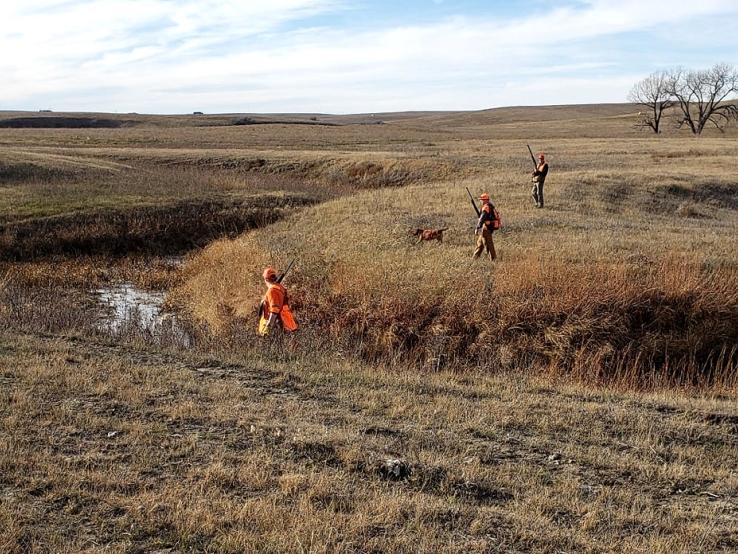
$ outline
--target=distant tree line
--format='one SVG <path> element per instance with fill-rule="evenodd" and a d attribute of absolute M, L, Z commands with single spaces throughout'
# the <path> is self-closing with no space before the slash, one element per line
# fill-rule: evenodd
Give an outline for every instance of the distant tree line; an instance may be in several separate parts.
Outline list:
<path fill-rule="evenodd" d="M 738 72 L 733 66 L 726 64 L 717 64 L 711 68 L 703 70 L 687 70 L 680 68 L 655 72 L 634 85 L 628 96 L 629 101 L 644 107 L 646 111 L 640 113 L 641 119 L 637 126 L 650 129 L 657 134 L 661 132 L 664 117 L 668 112 L 678 129 L 687 126 L 694 135 L 700 135 L 707 126 L 713 126 L 722 132 L 725 126 L 733 120 L 738 120 L 738 105 L 730 100 L 738 91 Z"/>

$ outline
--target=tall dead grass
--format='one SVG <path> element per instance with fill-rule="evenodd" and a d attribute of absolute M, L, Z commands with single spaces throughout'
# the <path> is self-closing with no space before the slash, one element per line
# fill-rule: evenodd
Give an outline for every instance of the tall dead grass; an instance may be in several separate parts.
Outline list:
<path fill-rule="evenodd" d="M 304 327 L 364 359 L 390 364 L 401 363 L 427 369 L 478 367 L 489 371 L 535 371 L 583 381 L 647 388 L 657 386 L 715 386 L 733 388 L 738 384 L 738 266 L 728 247 L 732 212 L 720 212 L 713 243 L 696 253 L 683 237 L 688 224 L 696 231 L 699 222 L 685 223 L 678 213 L 657 214 L 636 199 L 613 210 L 610 201 L 600 199 L 597 186 L 581 198 L 595 213 L 580 213 L 571 205 L 531 214 L 525 203 L 525 191 L 510 191 L 503 182 L 486 184 L 471 181 L 472 189 L 489 188 L 495 198 L 509 198 L 500 205 L 509 227 L 496 238 L 501 258 L 493 265 L 481 260 L 470 266 L 473 237 L 462 186 L 452 183 L 367 192 L 311 208 L 294 218 L 230 241 L 216 242 L 189 263 L 174 299 L 218 334 L 238 324 L 250 327 L 261 290 L 259 271 L 266 264 L 286 265 L 288 258 L 298 257 L 297 267 L 288 280 L 294 307 Z M 414 226 L 451 227 L 444 244 L 415 244 L 406 231 Z M 650 195 L 644 182 L 631 177 L 625 195 Z"/>
<path fill-rule="evenodd" d="M 358 285 L 363 293 L 328 292 L 317 283 L 302 284 L 297 308 L 308 325 L 320 328 L 337 343 L 343 341 L 354 345 L 354 353 L 372 362 L 408 362 L 426 369 L 475 367 L 495 371 L 539 371 L 584 382 L 649 388 L 657 386 L 715 386 L 733 388 L 738 384 L 738 273 L 734 270 L 705 274 L 699 266 L 666 260 L 648 269 L 610 264 L 574 266 L 548 260 L 528 259 L 515 262 L 495 273 L 494 284 L 486 285 L 483 279 L 464 280 L 463 273 L 456 276 L 463 285 L 450 287 L 441 298 L 433 289 L 390 292 L 397 284 L 387 282 L 387 288 L 376 288 L 368 280 Z"/>

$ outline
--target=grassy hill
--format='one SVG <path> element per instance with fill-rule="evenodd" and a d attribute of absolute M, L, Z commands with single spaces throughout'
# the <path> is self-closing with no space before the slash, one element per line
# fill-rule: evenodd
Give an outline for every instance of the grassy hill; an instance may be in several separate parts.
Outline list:
<path fill-rule="evenodd" d="M 339 198 L 232 241 L 214 243 L 187 266 L 181 300 L 197 318 L 217 329 L 253 312 L 261 287 L 259 269 L 268 263 L 283 266 L 294 256 L 299 266 L 290 279 L 303 319 L 335 341 L 348 340 L 363 358 L 408 361 L 422 367 L 440 363 L 491 369 L 520 368 L 579 374 L 585 381 L 598 380 L 699 382 L 723 371 L 729 386 L 735 385 L 738 318 L 738 258 L 732 245 L 738 222 L 738 190 L 733 182 L 735 145 L 706 141 L 679 154 L 658 141 L 583 141 L 569 138 L 548 147 L 552 170 L 547 186 L 547 209 L 533 209 L 524 159 L 511 155 L 509 142 L 464 151 L 478 175 L 373 190 Z M 464 188 L 475 192 L 489 191 L 505 222 L 497 236 L 498 262 L 472 261 L 474 215 Z M 449 228 L 443 243 L 417 244 L 408 232 L 415 228 Z"/>
<path fill-rule="evenodd" d="M 0 120 L 40 116 L 117 120 L 118 128 L 0 128 L 0 552 L 55 551 L 381 552 L 600 551 L 694 552 L 736 550 L 738 505 L 736 411 L 738 380 L 738 146 L 735 129 L 697 139 L 671 129 L 659 138 L 635 129 L 633 105 L 522 107 L 466 112 L 334 115 L 318 114 L 249 114 L 187 115 L 1 113 Z M 107 332 L 96 289 L 122 283 L 163 291 L 190 340 L 140 327 L 133 318 L 118 332 Z M 291 257 L 297 260 L 287 282 L 301 330 L 297 336 L 259 340 L 254 333 L 254 310 L 263 289 L 259 274 L 266 263 L 284 267 Z M 495 236 L 499 260 L 471 262 L 474 218 L 465 190 L 490 192 L 505 225 Z M 551 166 L 543 211 L 531 206 L 527 144 L 547 153 Z M 408 232 L 417 227 L 449 227 L 442 242 L 416 244 Z M 259 118 L 259 124 L 232 125 L 243 117 Z"/>

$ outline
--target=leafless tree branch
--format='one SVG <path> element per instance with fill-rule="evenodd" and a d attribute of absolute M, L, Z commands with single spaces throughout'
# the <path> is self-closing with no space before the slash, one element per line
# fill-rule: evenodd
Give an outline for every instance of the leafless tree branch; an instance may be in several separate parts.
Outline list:
<path fill-rule="evenodd" d="M 660 126 L 662 117 L 664 112 L 674 105 L 674 101 L 670 97 L 668 93 L 668 74 L 663 71 L 659 72 L 655 72 L 636 84 L 630 92 L 627 98 L 630 102 L 644 106 L 648 110 L 646 114 L 641 114 L 641 119 L 637 125 L 640 127 L 647 127 L 657 134 L 660 132 Z"/>
<path fill-rule="evenodd" d="M 677 122 L 678 128 L 687 125 L 694 135 L 700 135 L 707 125 L 711 124 L 721 131 L 732 121 L 738 120 L 738 105 L 729 101 L 730 97 L 738 93 L 738 71 L 733 67 L 727 64 L 717 64 L 708 70 L 688 71 L 679 68 L 668 72 L 666 92 L 669 97 L 674 99 L 681 113 Z"/>

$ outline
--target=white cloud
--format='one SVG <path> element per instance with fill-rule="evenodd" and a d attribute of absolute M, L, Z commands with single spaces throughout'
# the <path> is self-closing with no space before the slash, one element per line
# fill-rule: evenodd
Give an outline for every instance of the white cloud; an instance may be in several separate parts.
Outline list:
<path fill-rule="evenodd" d="M 457 17 L 429 24 L 373 29 L 368 21 L 363 28 L 302 28 L 285 30 L 286 23 L 295 25 L 308 17 L 349 7 L 339 0 L 290 0 L 252 1 L 220 0 L 138 0 L 4 1 L 5 30 L 0 36 L 0 49 L 7 54 L 0 61 L 0 71 L 6 78 L 0 90 L 0 104 L 12 107 L 136 111 L 354 111 L 377 111 L 385 109 L 477 108 L 509 104 L 618 100 L 626 93 L 633 75 L 614 74 L 617 56 L 597 43 L 623 33 L 659 29 L 699 18 L 738 13 L 734 0 L 704 0 L 694 3 L 659 0 L 588 0 L 579 7 L 555 8 L 508 20 L 473 17 Z"/>

